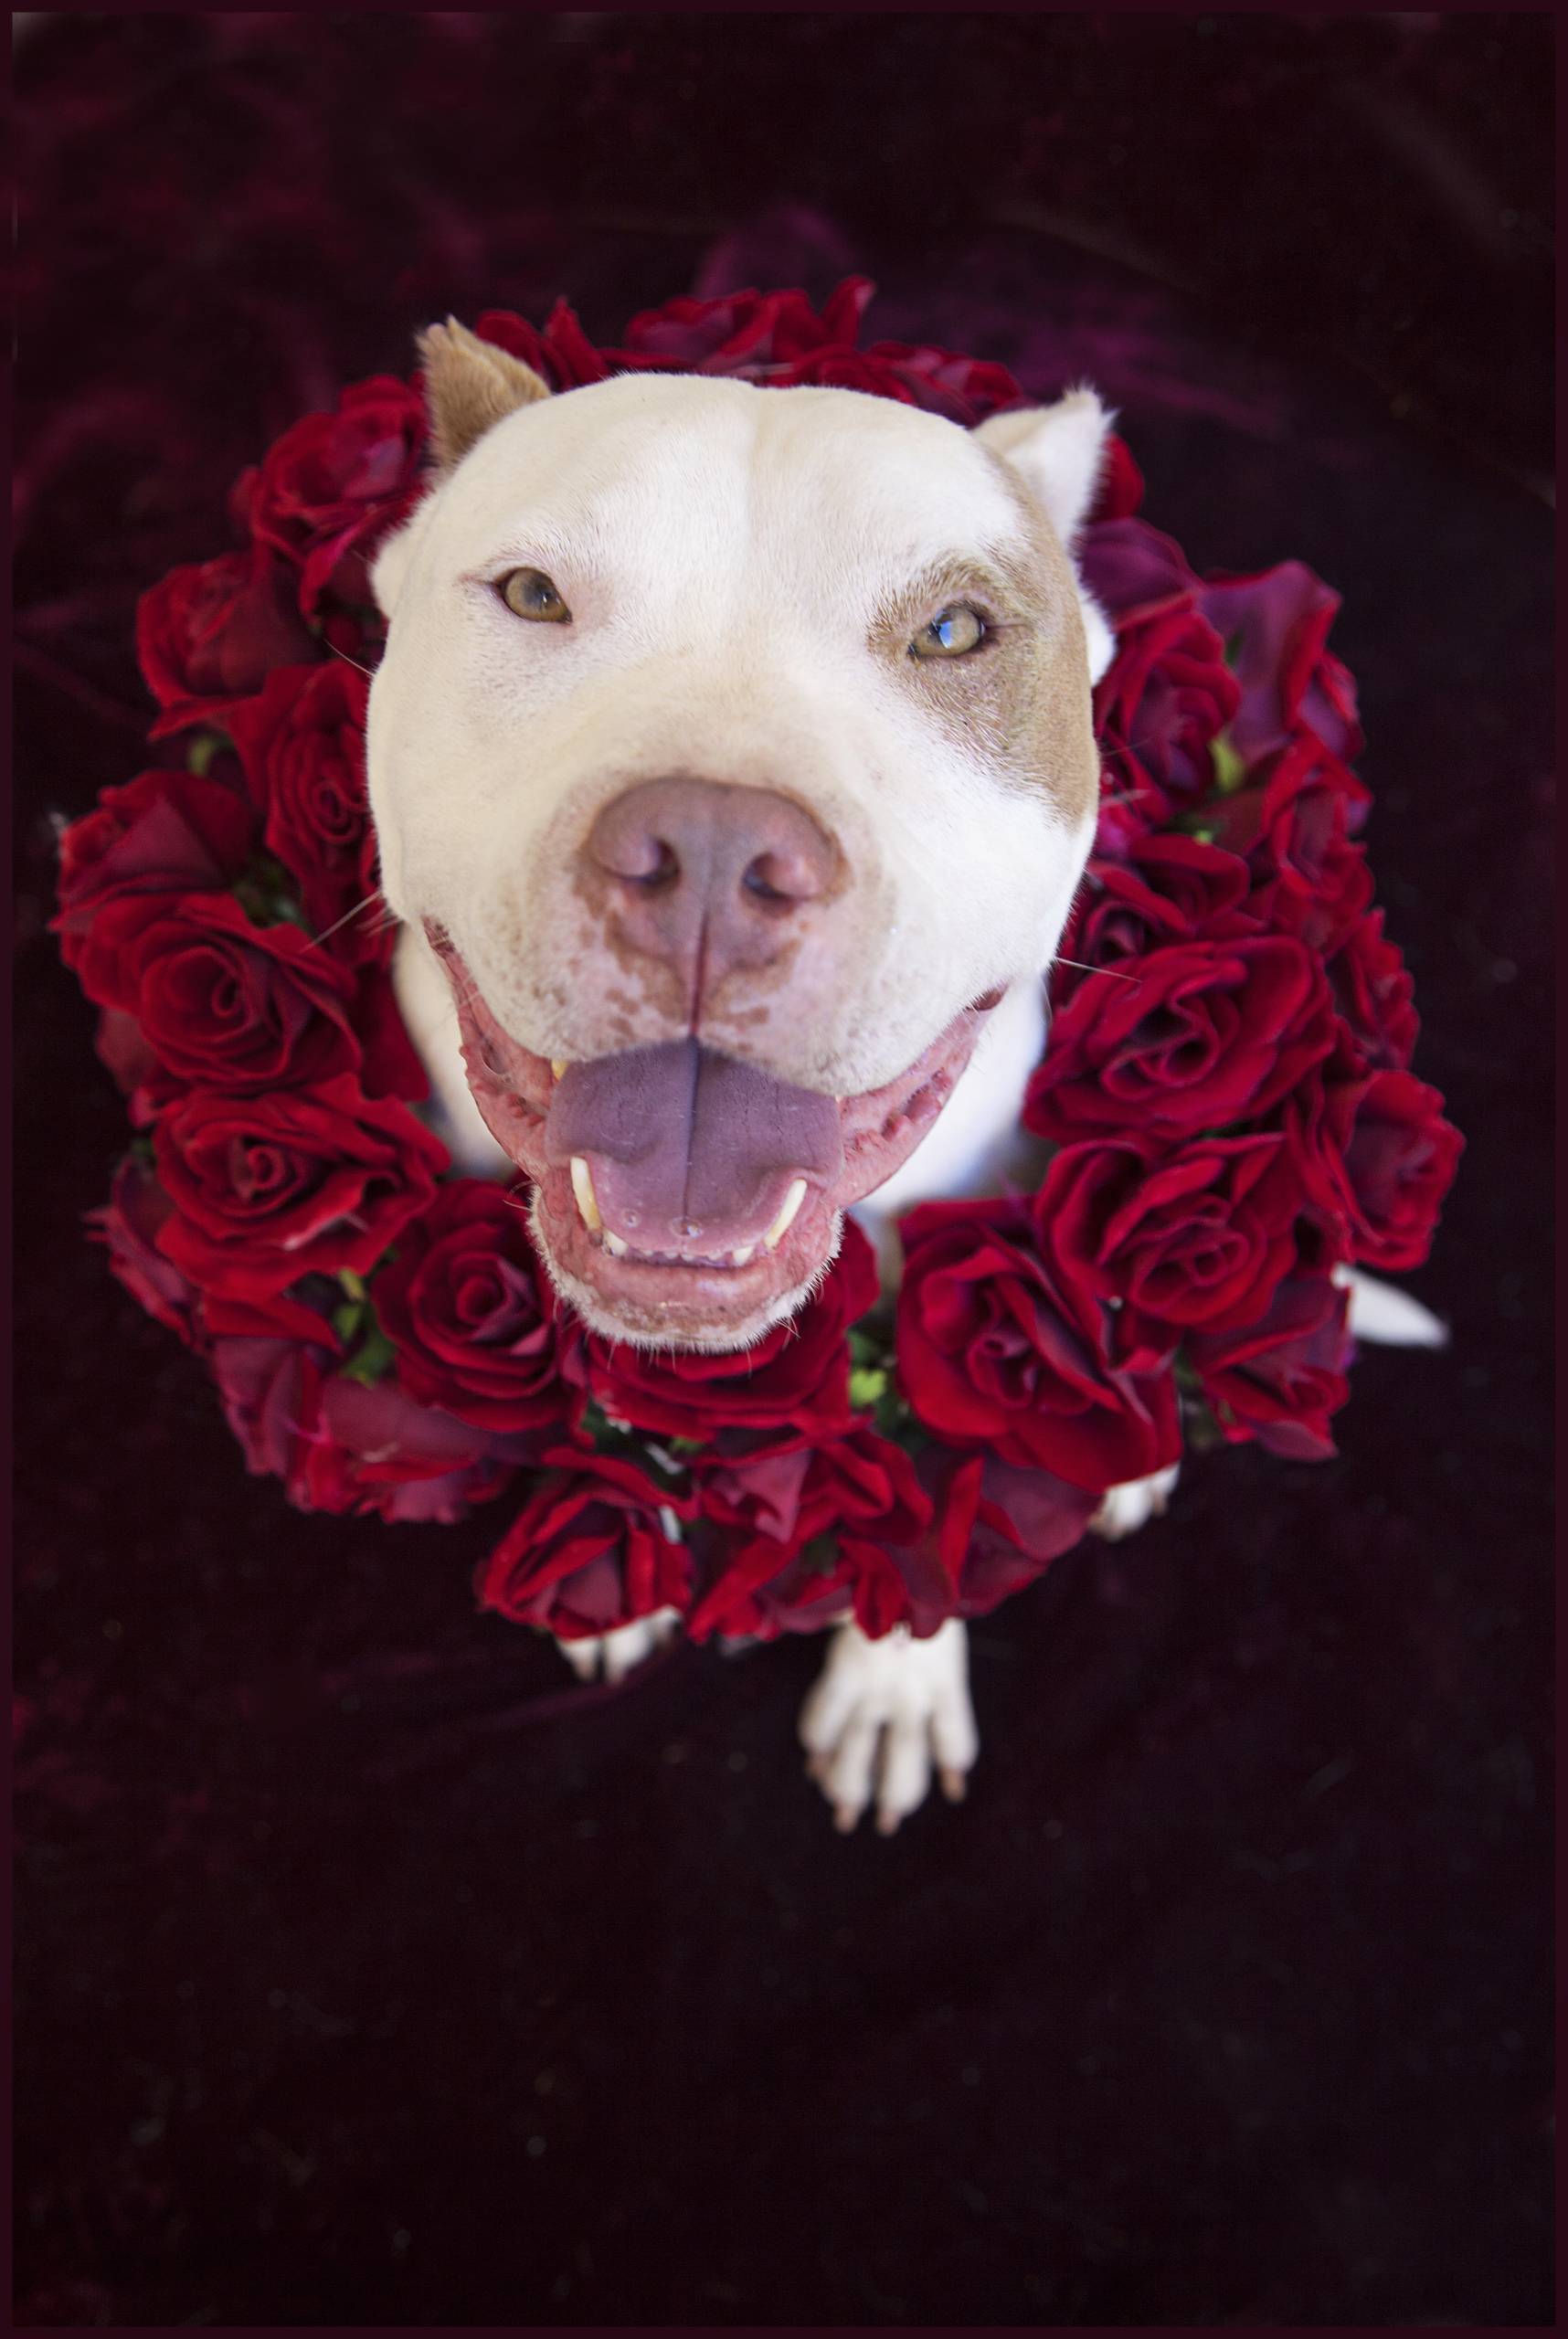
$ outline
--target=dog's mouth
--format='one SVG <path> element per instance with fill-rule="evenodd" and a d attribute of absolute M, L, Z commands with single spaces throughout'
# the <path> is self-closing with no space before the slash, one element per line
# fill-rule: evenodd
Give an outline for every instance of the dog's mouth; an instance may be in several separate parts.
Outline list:
<path fill-rule="evenodd" d="M 595 1328 L 622 1338 L 714 1349 L 745 1346 L 795 1307 L 836 1253 L 843 1212 L 885 1182 L 933 1126 L 963 1071 L 996 992 L 963 1010 L 898 1078 L 876 1090 L 840 1098 L 804 1089 L 688 1038 L 573 1062 L 552 1062 L 525 1049 L 500 1026 L 450 940 L 434 927 L 427 929 L 453 984 L 470 1088 L 492 1135 L 535 1185 L 534 1231 L 558 1285 Z"/>

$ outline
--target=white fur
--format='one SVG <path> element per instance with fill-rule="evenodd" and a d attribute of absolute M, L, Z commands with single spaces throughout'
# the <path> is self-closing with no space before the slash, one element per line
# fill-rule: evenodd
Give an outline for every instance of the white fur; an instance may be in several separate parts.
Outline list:
<path fill-rule="evenodd" d="M 969 1689 L 966 1627 L 953 1621 L 925 1640 L 916 1640 L 903 1627 L 874 1642 L 846 1624 L 832 1637 L 826 1664 L 800 1714 L 800 1734 L 811 1774 L 834 1809 L 840 1831 L 852 1830 L 874 1796 L 879 1833 L 890 1833 L 926 1799 L 934 1764 L 949 1800 L 961 1799 L 967 1774 L 979 1754 L 979 1738 Z"/>

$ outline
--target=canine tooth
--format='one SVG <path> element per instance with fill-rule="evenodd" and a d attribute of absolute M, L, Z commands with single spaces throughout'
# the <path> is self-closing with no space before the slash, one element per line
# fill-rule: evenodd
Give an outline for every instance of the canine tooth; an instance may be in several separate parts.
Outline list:
<path fill-rule="evenodd" d="M 736 1267 L 742 1267 L 750 1263 L 755 1254 L 757 1247 L 756 1244 L 747 1244 L 734 1250 L 730 1255 L 730 1264 Z"/>
<path fill-rule="evenodd" d="M 626 1242 L 612 1231 L 607 1228 L 602 1231 L 602 1242 L 605 1248 L 614 1256 L 622 1257 L 628 1255 L 630 1247 Z"/>
<path fill-rule="evenodd" d="M 572 1157 L 570 1164 L 571 1180 L 579 1212 L 589 1233 L 600 1232 L 602 1222 L 597 1203 L 588 1163 L 584 1157 Z"/>
<path fill-rule="evenodd" d="M 798 1213 L 806 1195 L 807 1182 L 804 1178 L 797 1178 L 790 1186 L 779 1212 L 762 1239 L 764 1248 L 769 1252 L 776 1250 Z"/>
<path fill-rule="evenodd" d="M 568 1059 L 552 1060 L 550 1066 L 554 1079 L 558 1082 L 569 1067 Z"/>

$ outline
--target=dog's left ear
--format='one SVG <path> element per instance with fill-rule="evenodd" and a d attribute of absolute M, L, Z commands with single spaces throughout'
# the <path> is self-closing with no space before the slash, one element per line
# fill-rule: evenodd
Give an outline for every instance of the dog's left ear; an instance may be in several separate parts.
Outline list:
<path fill-rule="evenodd" d="M 978 427 L 973 436 L 1018 471 L 1045 513 L 1065 550 L 1072 559 L 1074 541 L 1092 505 L 1100 482 L 1114 417 L 1087 387 L 1072 391 L 1050 407 L 1013 410 L 994 416 Z M 1098 682 L 1114 656 L 1114 637 L 1107 619 L 1078 579 L 1078 595 L 1085 626 L 1091 683 Z"/>
<path fill-rule="evenodd" d="M 481 339 L 451 317 L 443 324 L 431 325 L 419 336 L 418 346 L 424 370 L 426 399 L 429 420 L 431 450 L 440 471 L 450 471 L 489 429 L 516 409 L 551 396 L 548 385 L 534 369 L 499 346 Z"/>
<path fill-rule="evenodd" d="M 1043 506 L 1065 548 L 1068 549 L 1090 508 L 1099 482 L 1114 418 L 1092 390 L 1086 387 L 1070 392 L 1050 407 L 1012 410 L 992 417 L 977 428 L 974 436 L 1019 471 Z"/>

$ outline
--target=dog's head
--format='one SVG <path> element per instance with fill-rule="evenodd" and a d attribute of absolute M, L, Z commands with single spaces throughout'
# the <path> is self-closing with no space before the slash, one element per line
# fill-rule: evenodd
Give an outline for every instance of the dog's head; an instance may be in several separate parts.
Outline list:
<path fill-rule="evenodd" d="M 535 1232 L 556 1282 L 594 1327 L 620 1338 L 715 1349 L 745 1346 L 802 1302 L 835 1253 L 844 1209 L 882 1183 L 918 1143 L 951 1092 L 991 1005 L 1048 966 L 1090 844 L 1098 794 L 1090 682 L 1110 655 L 1106 623 L 1081 593 L 1067 549 L 1093 493 L 1109 421 L 1087 392 L 968 431 L 932 415 L 854 391 L 662 375 L 628 376 L 556 397 L 522 364 L 449 323 L 422 340 L 438 472 L 431 491 L 376 563 L 375 589 L 391 625 L 369 704 L 368 779 L 388 905 L 432 940 L 454 986 L 471 1090 L 494 1136 L 535 1182 Z"/>

